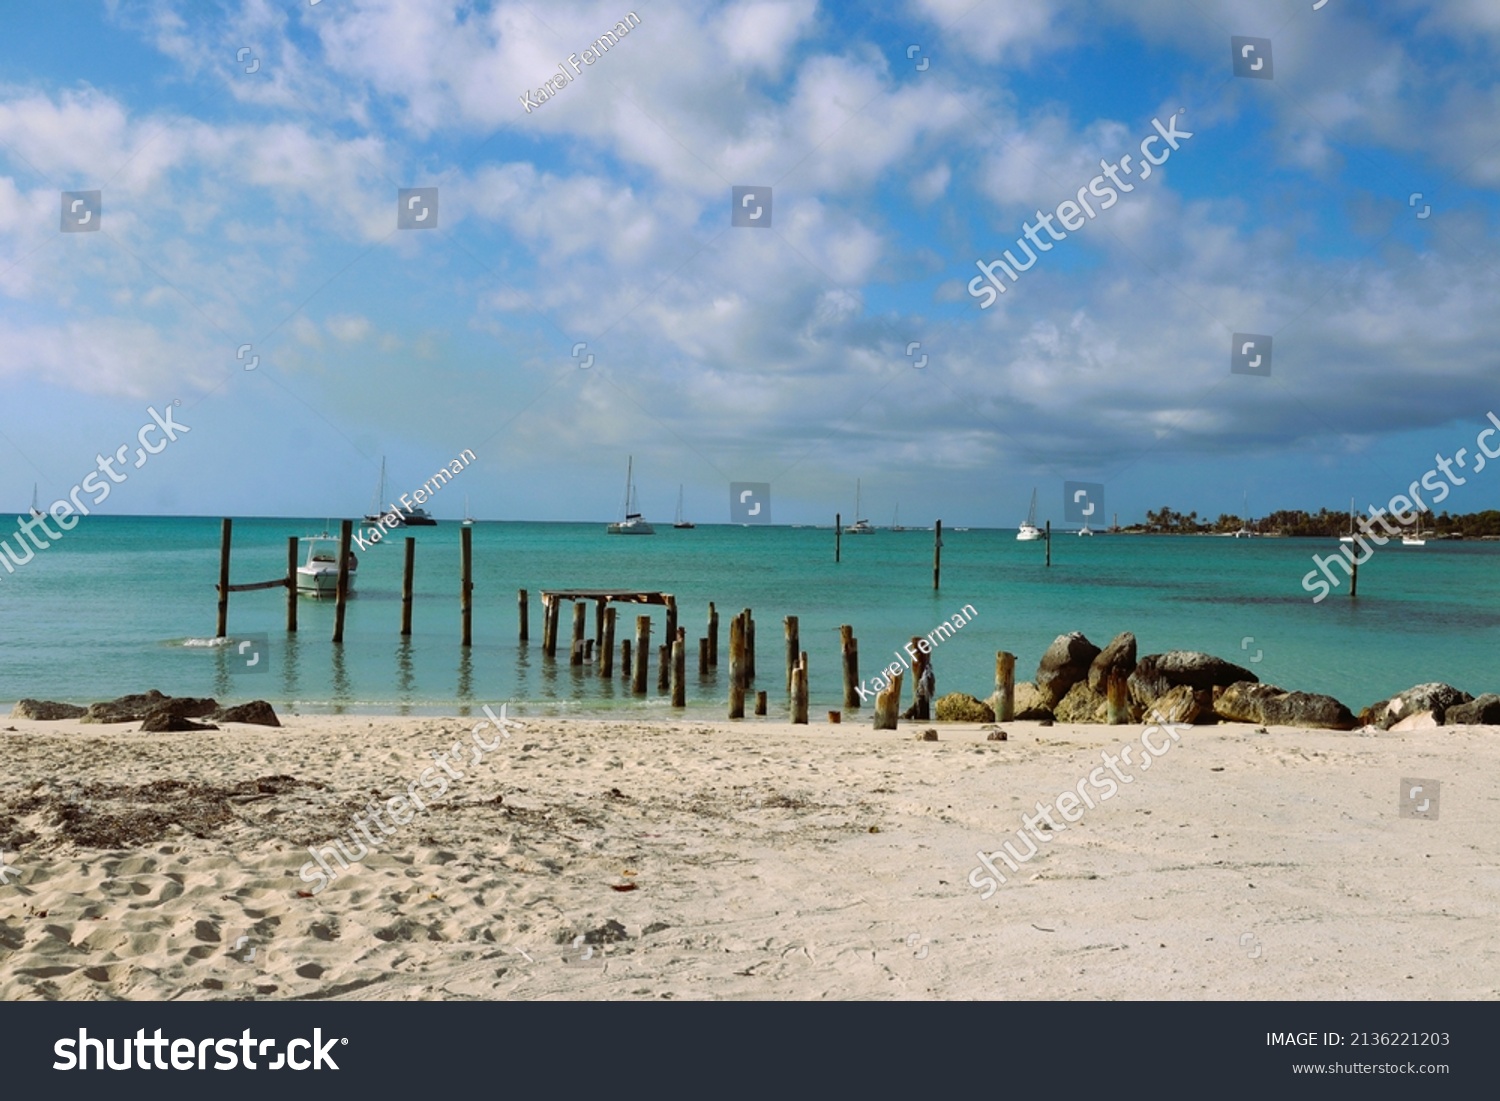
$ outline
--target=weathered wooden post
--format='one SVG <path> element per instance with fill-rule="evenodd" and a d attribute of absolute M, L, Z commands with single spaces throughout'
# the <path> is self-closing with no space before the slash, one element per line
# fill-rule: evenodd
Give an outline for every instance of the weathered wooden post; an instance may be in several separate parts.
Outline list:
<path fill-rule="evenodd" d="M 332 642 L 342 644 L 348 589 L 348 570 L 352 529 L 352 520 L 342 520 L 340 526 L 338 570 L 336 588 L 335 626 Z"/>
<path fill-rule="evenodd" d="M 550 658 L 555 656 L 557 641 L 557 636 L 559 609 L 559 598 L 554 594 L 550 594 L 544 591 L 542 596 L 543 604 L 543 656 Z"/>
<path fill-rule="evenodd" d="M 997 721 L 1013 721 L 1015 717 L 1014 695 L 1015 655 L 1009 652 L 1001 651 L 996 654 L 996 698 L 995 716 Z"/>
<path fill-rule="evenodd" d="M 708 616 L 708 640 L 709 644 L 708 659 L 710 667 L 717 668 L 719 628 L 719 617 L 714 603 L 710 601 Z"/>
<path fill-rule="evenodd" d="M 744 715 L 744 699 L 745 693 L 744 670 L 745 632 L 744 619 L 742 615 L 736 615 L 731 621 L 729 637 L 730 666 L 728 714 L 729 719 L 742 719 Z"/>
<path fill-rule="evenodd" d="M 658 648 L 658 664 L 657 687 L 659 692 L 669 691 L 672 657 L 672 646 L 664 642 Z"/>
<path fill-rule="evenodd" d="M 802 652 L 793 670 L 793 683 L 791 692 L 792 702 L 792 723 L 797 724 L 808 724 L 808 671 L 807 654 Z"/>
<path fill-rule="evenodd" d="M 600 668 L 599 672 L 602 677 L 607 678 L 612 677 L 615 632 L 616 624 L 616 609 L 611 606 L 606 608 L 602 640 L 599 651 Z"/>
<path fill-rule="evenodd" d="M 636 619 L 636 637 L 633 655 L 634 663 L 632 671 L 632 692 L 637 695 L 644 695 L 647 690 L 647 679 L 649 663 L 649 642 L 651 621 L 649 615 L 638 615 Z"/>
<path fill-rule="evenodd" d="M 755 696 L 754 714 L 758 716 L 766 716 L 768 707 L 767 699 L 768 693 L 764 690 L 758 690 Z"/>
<path fill-rule="evenodd" d="M 860 707 L 860 699 L 857 689 L 858 683 L 858 651 L 857 640 L 853 635 L 852 625 L 840 625 L 843 689 L 843 704 L 845 708 L 856 710 Z"/>
<path fill-rule="evenodd" d="M 231 546 L 232 538 L 232 519 L 226 517 L 221 520 L 221 543 L 219 571 L 216 638 L 227 637 L 227 622 L 229 599 Z"/>
<path fill-rule="evenodd" d="M 594 642 L 596 647 L 601 646 L 603 640 L 604 622 L 606 602 L 602 600 L 595 600 L 595 609 Z"/>
<path fill-rule="evenodd" d="M 799 631 L 798 616 L 785 616 L 784 621 L 784 628 L 786 647 L 785 655 L 786 687 L 789 697 L 792 693 L 794 675 L 800 650 L 798 633 Z"/>
<path fill-rule="evenodd" d="M 746 607 L 743 612 L 745 624 L 745 667 L 746 687 L 753 683 L 756 677 L 756 664 L 755 625 L 751 608 Z"/>
<path fill-rule="evenodd" d="M 707 675 L 709 668 L 709 640 L 705 637 L 700 637 L 698 641 L 698 672 L 700 677 Z"/>
<path fill-rule="evenodd" d="M 677 634 L 678 624 L 678 609 L 674 596 L 666 595 L 666 627 L 665 636 L 668 646 L 673 645 Z"/>
<path fill-rule="evenodd" d="M 935 523 L 934 532 L 933 573 L 933 590 L 938 590 L 940 585 L 942 535 L 942 522 L 939 518 Z"/>
<path fill-rule="evenodd" d="M 518 589 L 518 620 L 519 626 L 518 641 L 523 644 L 528 643 L 529 637 L 529 598 L 528 589 Z"/>
<path fill-rule="evenodd" d="M 889 685 L 877 694 L 874 716 L 874 730 L 894 730 L 898 728 L 899 706 L 903 676 L 903 672 L 894 672 L 891 677 Z"/>
<path fill-rule="evenodd" d="M 672 650 L 672 708 L 685 708 L 686 656 L 686 648 L 685 629 L 678 628 Z"/>
<path fill-rule="evenodd" d="M 298 538 L 294 536 L 288 538 L 287 600 L 286 629 L 288 633 L 295 633 L 298 628 L 298 595 L 297 584 L 298 552 Z"/>
<path fill-rule="evenodd" d="M 632 680 L 632 656 L 630 640 L 626 639 L 620 642 L 621 662 L 621 672 L 622 680 Z"/>
<path fill-rule="evenodd" d="M 1351 599 L 1357 597 L 1359 563 L 1356 556 L 1351 556 L 1351 574 L 1350 595 Z"/>
<path fill-rule="evenodd" d="M 1128 678 L 1121 668 L 1115 667 L 1110 670 L 1107 682 L 1107 725 L 1125 725 L 1129 723 L 1129 703 Z"/>
<path fill-rule="evenodd" d="M 404 550 L 401 625 L 401 637 L 409 637 L 412 632 L 412 619 L 414 584 L 415 537 L 405 537 Z"/>
<path fill-rule="evenodd" d="M 461 547 L 461 647 L 470 648 L 472 644 L 472 595 L 473 591 L 472 572 L 472 527 L 466 526 L 460 528 Z"/>
<path fill-rule="evenodd" d="M 836 513 L 835 524 L 835 563 L 841 562 L 841 534 L 842 530 L 841 519 L 841 514 Z"/>
<path fill-rule="evenodd" d="M 586 609 L 583 603 L 575 600 L 573 604 L 572 625 L 572 633 L 570 653 L 570 665 L 581 665 L 584 660 L 584 642 L 586 622 Z"/>
<path fill-rule="evenodd" d="M 1045 542 L 1045 565 L 1050 568 L 1051 562 L 1051 525 L 1050 519 L 1046 521 Z"/>

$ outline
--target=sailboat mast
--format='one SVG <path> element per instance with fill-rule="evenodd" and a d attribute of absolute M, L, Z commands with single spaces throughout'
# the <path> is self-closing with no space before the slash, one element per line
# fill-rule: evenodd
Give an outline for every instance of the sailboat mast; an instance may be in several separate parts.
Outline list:
<path fill-rule="evenodd" d="M 628 458 L 627 471 L 627 480 L 625 493 L 624 514 L 628 518 L 630 511 L 633 470 L 633 455 Z"/>

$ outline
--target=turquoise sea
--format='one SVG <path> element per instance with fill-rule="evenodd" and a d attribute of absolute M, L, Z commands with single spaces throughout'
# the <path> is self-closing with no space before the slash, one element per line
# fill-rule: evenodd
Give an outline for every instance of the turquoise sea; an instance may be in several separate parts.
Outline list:
<path fill-rule="evenodd" d="M 654 661 L 647 698 L 566 663 L 569 607 L 562 608 L 560 661 L 541 657 L 541 589 L 623 587 L 674 593 L 688 634 L 688 711 L 702 716 L 725 714 L 729 620 L 742 607 L 755 609 L 759 688 L 769 690 L 772 716 L 785 714 L 783 615 L 796 614 L 810 663 L 812 716 L 840 705 L 838 625 L 854 624 L 866 683 L 911 635 L 926 635 L 968 604 L 977 615 L 933 654 L 938 690 L 989 694 L 997 649 L 1018 654 L 1018 679 L 1029 679 L 1043 650 L 1057 634 L 1079 629 L 1100 646 L 1122 629 L 1136 632 L 1142 653 L 1178 648 L 1208 651 L 1243 664 L 1272 684 L 1335 695 L 1354 710 L 1418 682 L 1443 679 L 1473 693 L 1500 688 L 1493 649 L 1500 640 L 1500 543 L 1433 542 L 1419 549 L 1388 545 L 1361 569 L 1358 600 L 1343 586 L 1318 605 L 1300 585 L 1314 555 L 1334 552 L 1334 540 L 1055 535 L 1050 570 L 1041 543 L 1018 543 L 1012 530 L 944 531 L 942 589 L 932 591 L 932 532 L 884 532 L 843 538 L 843 561 L 835 565 L 832 529 L 712 526 L 677 532 L 664 524 L 654 537 L 607 536 L 603 524 L 479 523 L 474 527 L 474 645 L 466 654 L 459 645 L 459 524 L 408 530 L 417 539 L 414 635 L 400 639 L 401 539 L 361 552 L 357 596 L 349 602 L 343 647 L 332 646 L 333 603 L 301 599 L 299 633 L 286 634 L 282 590 L 233 594 L 229 636 L 267 635 L 267 659 L 247 672 L 228 647 L 204 645 L 214 634 L 219 527 L 217 518 L 91 517 L 13 573 L 0 573 L 0 702 L 30 696 L 83 703 L 155 687 L 170 695 L 211 695 L 227 702 L 261 697 L 290 712 L 463 713 L 507 701 L 519 712 L 667 714 L 669 700 L 656 691 Z M 323 519 L 236 519 L 232 581 L 267 581 L 284 573 L 287 536 L 319 533 Z M 720 667 L 708 678 L 698 678 L 696 638 L 704 634 L 709 600 L 720 609 Z M 531 644 L 517 644 L 516 589 L 531 590 Z M 620 606 L 617 638 L 633 637 L 634 606 Z M 665 609 L 654 607 L 652 648 L 662 640 Z"/>

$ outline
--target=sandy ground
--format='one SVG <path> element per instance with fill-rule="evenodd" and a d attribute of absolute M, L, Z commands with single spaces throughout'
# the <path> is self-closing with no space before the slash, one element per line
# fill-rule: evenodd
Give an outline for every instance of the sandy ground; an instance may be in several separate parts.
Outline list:
<path fill-rule="evenodd" d="M 298 871 L 311 860 L 306 847 L 345 832 L 363 803 L 405 792 L 443 747 L 469 739 L 474 719 L 289 718 L 281 731 L 236 725 L 218 733 L 142 734 L 126 728 L 0 719 L 0 844 L 9 867 L 0 888 L 0 999 L 1001 998 L 1065 999 L 1500 998 L 1500 729 L 1334 733 L 1230 725 L 1190 729 L 1132 782 L 1061 830 L 986 900 L 967 882 L 978 851 L 998 850 L 1036 804 L 1076 785 L 1142 728 L 1005 724 L 1008 741 L 987 741 L 981 727 L 940 724 L 938 742 L 858 725 L 531 719 L 488 752 L 472 751 L 446 793 L 383 839 L 381 849 L 315 895 Z M 1397 814 L 1402 778 L 1440 780 L 1439 818 L 1421 821 Z"/>

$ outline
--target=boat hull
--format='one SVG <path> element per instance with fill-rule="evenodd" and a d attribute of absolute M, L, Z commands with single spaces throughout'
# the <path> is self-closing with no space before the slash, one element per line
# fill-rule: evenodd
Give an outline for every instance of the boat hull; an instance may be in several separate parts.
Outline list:
<path fill-rule="evenodd" d="M 1030 525 L 1023 525 L 1019 530 L 1016 536 L 1017 541 L 1035 541 L 1044 539 L 1044 532 Z"/>
<path fill-rule="evenodd" d="M 338 571 L 336 567 L 310 567 L 304 566 L 298 568 L 296 582 L 299 595 L 319 599 L 336 597 L 337 589 Z M 354 596 L 356 572 L 351 572 L 347 579 L 346 596 Z"/>

